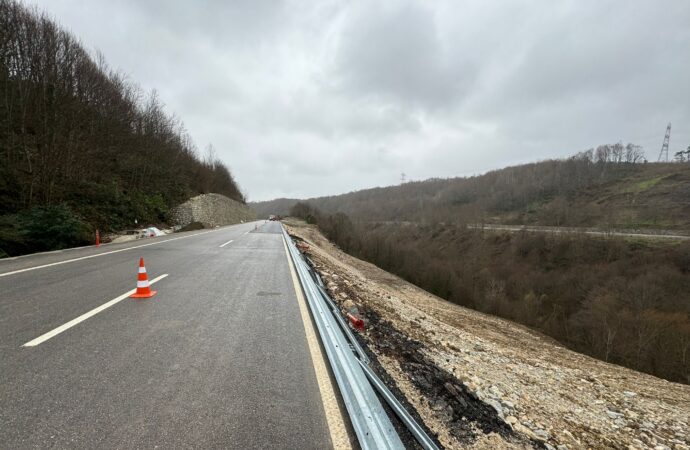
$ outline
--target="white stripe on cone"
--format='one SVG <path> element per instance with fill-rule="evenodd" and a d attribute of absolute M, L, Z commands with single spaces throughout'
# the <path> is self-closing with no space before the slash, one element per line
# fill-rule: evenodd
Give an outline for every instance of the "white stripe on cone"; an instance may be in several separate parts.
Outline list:
<path fill-rule="evenodd" d="M 146 273 L 146 268 L 144 267 L 139 267 L 139 269 L 138 273 Z"/>
<path fill-rule="evenodd" d="M 144 288 L 149 287 L 149 283 L 148 280 L 144 280 L 146 281 L 137 281 L 137 288 Z"/>

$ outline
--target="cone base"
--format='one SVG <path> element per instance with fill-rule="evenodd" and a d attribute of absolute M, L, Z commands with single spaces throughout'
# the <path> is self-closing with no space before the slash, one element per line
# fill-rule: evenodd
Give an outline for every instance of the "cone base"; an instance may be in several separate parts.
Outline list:
<path fill-rule="evenodd" d="M 136 293 L 131 295 L 130 298 L 149 298 L 154 296 L 157 292 L 158 291 L 151 291 L 148 293 Z"/>

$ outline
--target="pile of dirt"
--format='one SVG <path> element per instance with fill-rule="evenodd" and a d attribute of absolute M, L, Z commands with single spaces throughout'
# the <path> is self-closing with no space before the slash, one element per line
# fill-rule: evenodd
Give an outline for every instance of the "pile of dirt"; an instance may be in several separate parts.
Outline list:
<path fill-rule="evenodd" d="M 285 222 L 289 232 L 309 243 L 309 255 L 331 294 L 343 310 L 357 308 L 367 323 L 365 331 L 359 335 L 386 374 L 384 378 L 393 384 L 446 448 L 522 448 L 539 447 L 558 450 L 600 448 L 631 449 L 644 448 L 690 450 L 688 423 L 690 415 L 690 386 L 673 383 L 594 359 L 563 348 L 551 339 L 517 324 L 448 303 L 383 270 L 343 253 L 324 238 L 315 227 L 291 220 Z"/>

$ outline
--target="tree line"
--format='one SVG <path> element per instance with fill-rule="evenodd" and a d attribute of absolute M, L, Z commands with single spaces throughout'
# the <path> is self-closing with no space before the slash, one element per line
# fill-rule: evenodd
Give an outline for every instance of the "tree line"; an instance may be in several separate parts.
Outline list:
<path fill-rule="evenodd" d="M 145 93 L 124 75 L 110 68 L 102 55 L 92 56 L 71 33 L 63 29 L 38 10 L 28 8 L 15 0 L 0 0 L 0 176 L 0 256 L 75 244 L 82 241 L 96 228 L 107 230 L 132 226 L 136 218 L 141 223 L 161 223 L 169 208 L 199 193 L 217 192 L 244 203 L 245 199 L 227 166 L 211 152 L 200 158 L 196 147 L 181 121 L 173 115 L 167 114 L 156 92 Z M 38 239 L 29 231 L 36 220 L 49 222 L 62 217 L 64 242 L 56 243 Z"/>
<path fill-rule="evenodd" d="M 570 348 L 597 358 L 682 383 L 690 383 L 690 243 L 664 244 L 614 238 L 594 238 L 580 234 L 550 235 L 524 232 L 512 234 L 481 231 L 450 223 L 423 224 L 411 223 L 368 223 L 353 221 L 343 213 L 327 214 L 301 201 L 292 208 L 291 215 L 316 224 L 325 235 L 347 253 L 370 262 L 454 303 L 515 321 L 547 334 Z"/>
<path fill-rule="evenodd" d="M 690 166 L 684 164 L 662 163 L 645 163 L 642 148 L 633 144 L 624 145 L 619 143 L 599 146 L 566 159 L 544 161 L 500 169 L 476 176 L 408 182 L 400 185 L 368 189 L 340 195 L 314 198 L 305 200 L 325 213 L 343 212 L 355 221 L 410 221 L 418 223 L 496 223 L 578 227 L 690 229 L 690 210 L 685 207 L 690 186 Z M 251 205 L 260 215 L 285 214 L 299 200 L 279 199 Z"/>

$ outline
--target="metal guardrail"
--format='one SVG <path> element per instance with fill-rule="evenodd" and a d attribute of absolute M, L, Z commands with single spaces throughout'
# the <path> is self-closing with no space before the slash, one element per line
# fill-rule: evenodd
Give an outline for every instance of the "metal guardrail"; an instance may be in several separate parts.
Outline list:
<path fill-rule="evenodd" d="M 359 362 L 368 378 L 377 390 L 412 434 L 421 446 L 426 450 L 439 450 L 435 443 L 426 433 L 422 428 L 412 417 L 382 381 L 368 365 L 361 361 Z"/>
<path fill-rule="evenodd" d="M 317 288 L 323 299 L 329 306 L 333 315 L 350 344 L 359 357 L 360 361 L 364 362 L 365 364 L 369 364 L 370 360 L 357 340 L 354 336 L 352 331 L 345 320 L 340 313 L 339 309 L 328 295 L 323 287 L 317 285 Z"/>
<path fill-rule="evenodd" d="M 328 307 L 323 301 L 309 272 L 309 268 L 283 227 L 283 233 L 318 330 L 331 367 L 359 442 L 363 450 L 374 449 L 404 449 L 403 445 L 356 358 Z"/>
<path fill-rule="evenodd" d="M 322 280 L 309 266 L 282 225 L 283 235 L 309 305 L 331 367 L 359 442 L 362 449 L 403 449 L 404 446 L 376 395 L 375 388 L 412 433 L 423 448 L 429 450 L 439 450 L 434 442 L 415 421 L 376 375 L 368 366 L 369 360 L 337 308 L 324 289 Z"/>

